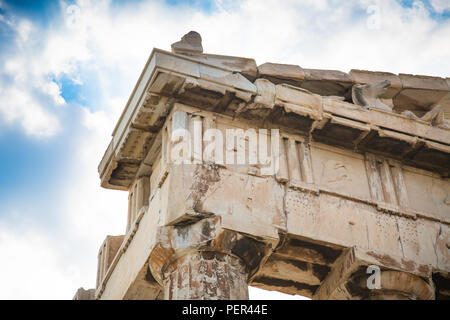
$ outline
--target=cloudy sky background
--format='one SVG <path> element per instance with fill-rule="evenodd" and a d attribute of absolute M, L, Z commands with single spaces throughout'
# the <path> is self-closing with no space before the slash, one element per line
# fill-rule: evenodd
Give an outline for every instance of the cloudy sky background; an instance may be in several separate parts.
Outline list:
<path fill-rule="evenodd" d="M 183 1 L 179 0 L 121 1 L 10 1 L 0 0 L 0 299 L 71 299 L 78 287 L 92 288 L 95 284 L 97 251 L 106 234 L 123 234 L 126 225 L 127 195 L 123 192 L 100 189 L 97 166 L 107 146 L 116 122 L 153 47 L 169 50 L 172 43 L 192 29 L 202 33 L 204 52 L 255 58 L 258 64 L 273 62 L 297 64 L 307 68 L 334 69 L 348 72 L 351 68 L 450 77 L 450 0 L 403 1 L 384 0 L 305 0 Z M 251 298 L 276 298 L 281 296 L 251 290 Z"/>

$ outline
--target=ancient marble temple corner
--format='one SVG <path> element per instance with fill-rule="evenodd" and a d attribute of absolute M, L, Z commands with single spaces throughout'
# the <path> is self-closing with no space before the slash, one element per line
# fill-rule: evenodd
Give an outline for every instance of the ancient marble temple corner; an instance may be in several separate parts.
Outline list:
<path fill-rule="evenodd" d="M 318 299 L 449 299 L 450 292 L 450 79 L 418 75 L 352 70 L 348 73 L 332 70 L 307 69 L 296 65 L 265 63 L 258 66 L 254 59 L 204 53 L 201 35 L 192 30 L 171 46 L 171 52 L 154 48 L 115 127 L 111 140 L 98 167 L 101 186 L 108 189 L 118 189 L 128 193 L 127 223 L 123 235 L 107 236 L 99 249 L 96 288 L 88 291 L 79 290 L 74 299 L 248 299 L 248 285 Z"/>

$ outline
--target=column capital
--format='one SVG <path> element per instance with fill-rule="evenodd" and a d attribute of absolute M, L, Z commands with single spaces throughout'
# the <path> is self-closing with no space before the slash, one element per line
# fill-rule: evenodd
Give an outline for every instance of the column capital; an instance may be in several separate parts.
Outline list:
<path fill-rule="evenodd" d="M 261 265 L 268 257 L 278 243 L 278 237 L 259 238 L 247 233 L 236 231 L 236 222 L 225 216 L 212 216 L 191 224 L 179 226 L 166 226 L 158 228 L 157 237 L 157 242 L 152 251 L 149 258 L 149 268 L 154 278 L 166 290 L 168 286 L 173 286 L 173 282 L 180 277 L 179 272 L 190 278 L 196 269 L 198 271 L 195 277 L 200 283 L 208 272 L 227 273 L 226 277 L 233 277 L 238 282 L 242 282 L 246 285 L 259 269 Z M 166 298 L 170 299 L 175 298 L 169 293 L 165 293 Z M 216 274 L 218 285 L 224 284 Z M 246 297 L 245 294 L 234 297 L 242 299 Z M 228 298 L 233 299 L 233 296 L 228 293 Z"/>

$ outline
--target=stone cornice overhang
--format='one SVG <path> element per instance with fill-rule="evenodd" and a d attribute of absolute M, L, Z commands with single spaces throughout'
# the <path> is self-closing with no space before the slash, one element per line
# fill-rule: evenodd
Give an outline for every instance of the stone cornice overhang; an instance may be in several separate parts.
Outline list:
<path fill-rule="evenodd" d="M 252 59 L 215 55 L 187 56 L 154 49 L 151 54 L 118 122 L 113 132 L 111 141 L 98 167 L 102 187 L 127 191 L 137 174 L 146 172 L 143 167 L 150 169 L 160 148 L 161 140 L 160 130 L 176 101 L 205 110 L 249 121 L 260 121 L 271 126 L 289 129 L 323 143 L 352 149 L 359 152 L 370 152 L 398 159 L 405 164 L 436 172 L 448 178 L 450 167 L 450 130 L 433 126 L 425 121 L 414 120 L 397 113 L 361 107 L 334 97 L 325 97 L 302 88 L 263 76 Z M 308 70 L 310 91 L 320 87 L 321 82 L 328 88 L 332 84 L 342 87 L 343 82 L 350 87 L 357 81 L 329 78 L 319 70 L 315 72 Z M 417 88 L 426 97 L 433 97 L 433 89 Z M 410 85 L 407 90 L 416 90 Z"/>
<path fill-rule="evenodd" d="M 204 54 L 200 57 L 192 57 L 175 54 L 155 48 L 152 52 L 140 76 L 112 134 L 112 139 L 98 167 L 102 186 L 106 188 L 124 190 L 128 189 L 131 176 L 136 173 L 140 163 L 157 137 L 157 132 L 162 126 L 165 118 L 176 100 L 171 97 L 179 90 L 190 86 L 203 85 L 209 84 L 211 88 L 225 95 L 229 92 L 246 101 L 250 101 L 251 97 L 256 94 L 256 87 L 247 79 L 254 80 L 257 74 L 255 61 L 251 59 L 235 57 Z M 123 168 L 122 173 L 118 173 L 116 178 L 113 173 L 121 164 Z M 122 184 L 121 180 L 128 181 Z M 139 144 L 135 148 L 133 144 Z"/>

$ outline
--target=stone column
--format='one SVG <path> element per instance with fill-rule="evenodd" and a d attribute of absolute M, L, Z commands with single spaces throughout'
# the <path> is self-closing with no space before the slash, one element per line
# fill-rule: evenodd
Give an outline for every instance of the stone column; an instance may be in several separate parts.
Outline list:
<path fill-rule="evenodd" d="M 381 271 L 380 274 L 381 279 L 380 284 L 380 289 L 371 289 L 364 298 L 370 300 L 427 300 L 434 299 L 433 287 L 425 280 L 415 275 L 399 271 Z"/>
<path fill-rule="evenodd" d="M 353 247 L 343 254 L 334 264 L 333 269 L 312 297 L 319 300 L 328 299 L 346 300 L 344 299 L 361 300 L 429 300 L 434 299 L 434 289 L 430 279 L 431 275 L 431 268 L 427 265 L 422 265 L 415 262 L 400 257 L 384 255 L 373 251 L 367 251 L 361 248 Z"/>
<path fill-rule="evenodd" d="M 247 234 L 242 234 L 227 228 L 220 216 L 213 216 L 188 225 L 180 226 L 166 226 L 159 229 L 157 236 L 158 240 L 150 255 L 149 262 L 149 268 L 154 278 L 164 288 L 164 298 L 168 300 L 196 299 L 219 300 L 248 299 L 248 282 L 271 252 L 275 244 L 270 242 L 254 238 Z"/>
<path fill-rule="evenodd" d="M 217 300 L 244 300 L 248 299 L 248 289 L 247 282 L 248 274 L 246 266 L 240 258 L 215 251 L 196 251 L 183 256 L 176 260 L 167 267 L 164 283 L 164 300 L 208 300 L 212 299 Z"/>

